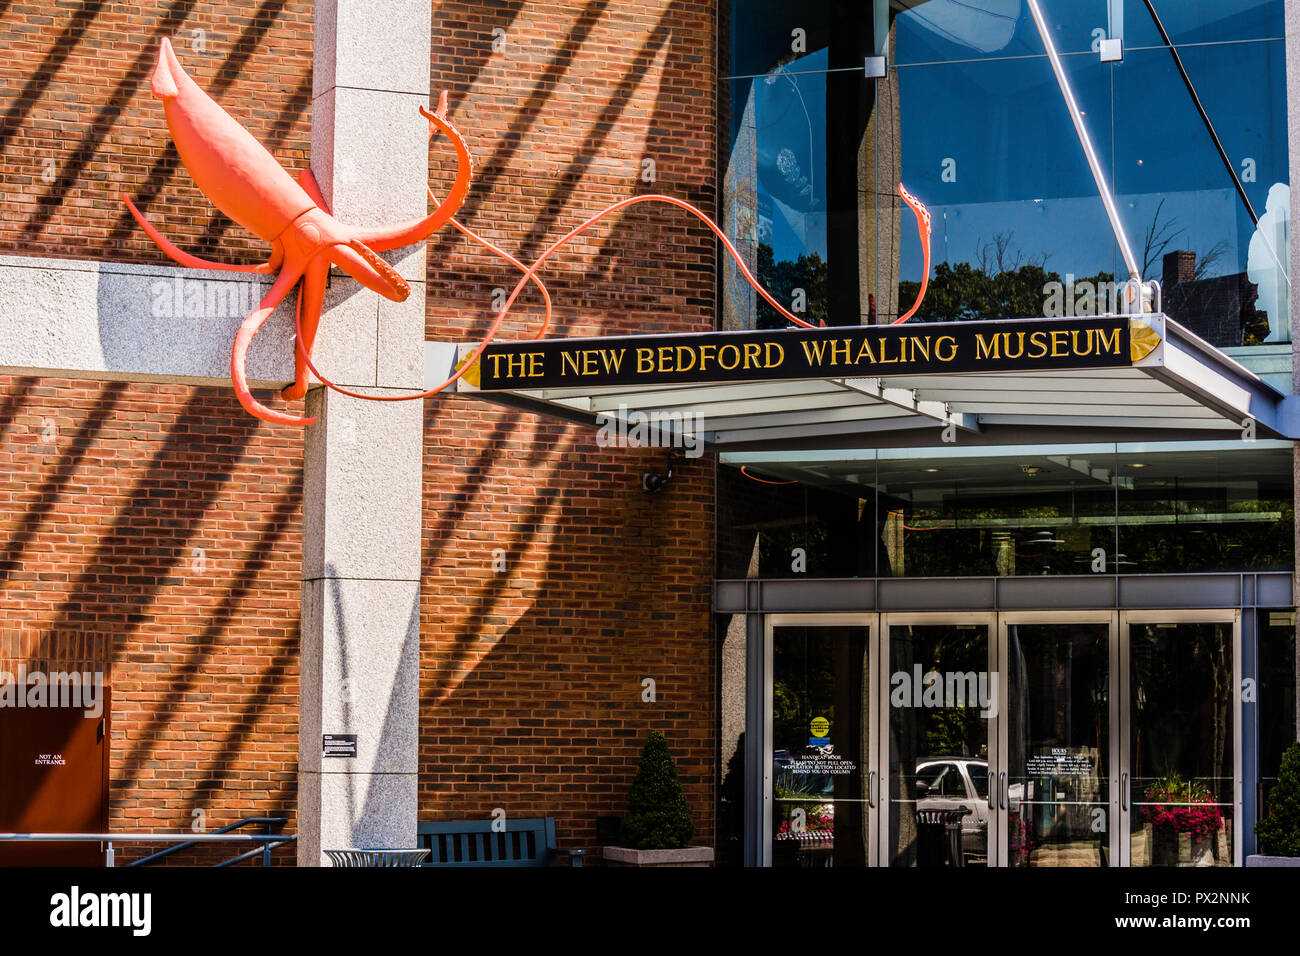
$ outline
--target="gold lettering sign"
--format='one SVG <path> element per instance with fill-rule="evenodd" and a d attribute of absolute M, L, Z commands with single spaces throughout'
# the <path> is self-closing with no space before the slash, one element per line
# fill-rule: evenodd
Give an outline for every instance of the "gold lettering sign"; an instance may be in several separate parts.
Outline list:
<path fill-rule="evenodd" d="M 572 385 L 596 386 L 723 381 L 790 380 L 874 375 L 1121 367 L 1148 357 L 1160 345 L 1160 334 L 1148 322 L 1111 315 L 1071 319 L 917 324 L 905 327 L 880 326 L 779 330 L 493 344 L 483 352 L 481 386 L 484 390 Z"/>

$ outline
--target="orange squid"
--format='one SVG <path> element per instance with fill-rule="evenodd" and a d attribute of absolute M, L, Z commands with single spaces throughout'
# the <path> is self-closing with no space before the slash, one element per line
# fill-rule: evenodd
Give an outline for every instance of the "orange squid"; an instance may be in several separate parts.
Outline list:
<path fill-rule="evenodd" d="M 444 91 L 434 112 L 420 110 L 432 126 L 449 138 L 457 156 L 457 174 L 445 200 L 430 215 L 381 229 L 358 229 L 333 218 L 309 169 L 302 170 L 296 182 L 248 131 L 205 93 L 181 67 L 168 40 L 163 37 L 151 83 L 152 93 L 162 101 L 168 127 L 180 158 L 201 191 L 221 212 L 271 245 L 269 260 L 259 265 L 232 265 L 204 260 L 186 253 L 163 236 L 125 195 L 121 196 L 138 222 L 166 255 L 186 267 L 277 275 L 272 287 L 237 332 L 231 354 L 231 381 L 240 404 L 253 416 L 276 424 L 307 425 L 316 420 L 275 411 L 259 403 L 250 393 L 244 368 L 250 343 L 264 322 L 301 279 L 296 321 L 299 337 L 294 382 L 282 391 L 284 399 L 302 399 L 307 389 L 307 363 L 317 331 L 329 267 L 334 264 L 368 288 L 398 303 L 410 295 L 410 285 L 377 254 L 421 241 L 448 222 L 466 198 L 474 164 L 464 139 L 447 118 L 447 97 Z"/>
<path fill-rule="evenodd" d="M 238 330 L 231 352 L 231 379 L 237 399 L 250 414 L 272 423 L 305 426 L 316 420 L 266 408 L 251 395 L 245 372 L 248 348 L 266 319 L 302 279 L 295 309 L 295 381 L 281 392 L 288 401 L 305 397 L 310 372 L 326 386 L 345 395 L 376 401 L 413 401 L 439 393 L 466 374 L 498 332 L 523 289 L 531 282 L 541 292 L 545 313 L 536 337 L 544 335 L 550 323 L 553 304 L 536 272 L 560 247 L 616 211 L 643 202 L 665 203 L 686 210 L 710 227 L 745 279 L 786 321 L 808 328 L 817 327 L 783 308 L 757 281 L 728 237 L 706 214 L 688 202 L 666 195 L 638 195 L 614 203 L 559 238 L 529 267 L 453 218 L 467 196 L 474 163 L 466 142 L 447 117 L 447 94 L 442 92 L 435 112 L 419 108 L 430 124 L 430 136 L 440 132 L 449 138 L 457 157 L 456 176 L 443 202 L 428 194 L 436 209 L 426 216 L 381 229 L 357 229 L 334 219 L 309 168 L 302 171 L 296 182 L 258 141 L 200 88 L 183 70 L 168 40 L 163 37 L 150 89 L 162 101 L 169 129 L 181 160 L 202 192 L 222 213 L 272 245 L 268 262 L 256 265 L 235 265 L 208 261 L 184 252 L 160 233 L 126 195 L 120 195 L 133 216 L 164 253 L 185 267 L 277 275 L 272 287 Z M 447 223 L 523 272 L 480 344 L 447 380 L 432 389 L 406 394 L 375 396 L 351 391 L 330 381 L 312 362 L 311 354 L 319 324 L 329 266 L 336 265 L 367 288 L 399 303 L 409 297 L 410 285 L 377 253 L 422 241 Z M 913 316 L 925 294 L 930 262 L 928 213 L 900 184 L 900 194 L 916 214 L 925 254 L 925 273 L 916 303 L 898 322 Z"/>

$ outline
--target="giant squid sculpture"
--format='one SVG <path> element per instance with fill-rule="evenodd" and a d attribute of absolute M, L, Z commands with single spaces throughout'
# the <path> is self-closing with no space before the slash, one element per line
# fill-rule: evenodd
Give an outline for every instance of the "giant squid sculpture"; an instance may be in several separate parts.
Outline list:
<path fill-rule="evenodd" d="M 333 216 L 309 168 L 301 171 L 296 181 L 244 127 L 206 94 L 182 68 L 167 38 L 162 39 L 150 91 L 162 101 L 170 134 L 183 164 L 206 197 L 224 214 L 271 245 L 268 261 L 255 265 L 236 265 L 205 260 L 185 252 L 160 233 L 125 194 L 120 195 L 135 219 L 165 254 L 185 267 L 276 275 L 273 285 L 236 333 L 231 356 L 231 380 L 237 399 L 251 415 L 274 424 L 310 426 L 316 418 L 291 415 L 262 405 L 250 392 L 245 371 L 248 348 L 263 323 L 301 280 L 295 311 L 295 380 L 280 393 L 288 401 L 305 397 L 309 371 L 326 386 L 345 395 L 376 401 L 405 401 L 425 398 L 444 390 L 468 372 L 498 332 L 519 295 L 532 282 L 543 298 L 544 316 L 534 337 L 545 335 L 553 312 L 550 297 L 536 272 L 562 246 L 617 210 L 645 202 L 668 203 L 696 215 L 717 236 L 747 282 L 786 320 L 802 327 L 816 327 L 787 310 L 757 281 L 728 237 L 705 213 L 681 199 L 661 194 L 636 195 L 611 205 L 553 242 L 529 267 L 453 218 L 467 196 L 474 163 L 465 140 L 449 120 L 447 93 L 441 93 L 436 110 L 419 109 L 429 122 L 430 137 L 439 132 L 449 139 L 456 153 L 457 171 L 447 195 L 441 202 L 429 191 L 435 209 L 427 216 L 381 229 L 363 229 L 346 225 Z M 316 337 L 330 265 L 337 266 L 367 288 L 394 301 L 405 301 L 411 287 L 378 253 L 422 241 L 447 223 L 523 272 L 479 345 L 446 381 L 431 389 L 407 394 L 376 396 L 351 391 L 330 381 L 312 362 L 311 352 Z M 925 273 L 915 305 L 897 321 L 905 321 L 916 311 L 925 293 L 930 263 L 928 212 L 900 185 L 901 198 L 914 210 L 925 253 Z"/>

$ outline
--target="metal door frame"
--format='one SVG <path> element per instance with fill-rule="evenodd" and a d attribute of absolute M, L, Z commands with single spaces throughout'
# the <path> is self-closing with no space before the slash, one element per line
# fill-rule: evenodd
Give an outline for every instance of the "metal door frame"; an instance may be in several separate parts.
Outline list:
<path fill-rule="evenodd" d="M 827 594 L 818 594 L 818 600 L 801 600 L 796 610 L 785 611 L 778 606 L 786 601 L 768 602 L 762 587 L 748 588 L 764 581 L 750 581 L 737 596 L 746 599 L 733 608 L 720 591 L 715 610 L 746 614 L 752 650 L 762 650 L 762 659 L 750 654 L 746 712 L 762 731 L 762 749 L 748 751 L 762 760 L 762 776 L 746 772 L 746 792 L 762 797 L 759 822 L 746 796 L 746 851 L 758 865 L 771 865 L 772 754 L 771 726 L 772 708 L 772 628 L 784 626 L 840 626 L 867 627 L 868 665 L 876 700 L 864 702 L 871 710 L 872 726 L 868 739 L 868 754 L 876 779 L 875 807 L 868 805 L 868 837 L 875 846 L 875 853 L 867 859 L 871 866 L 886 862 L 883 796 L 888 785 L 888 694 L 888 675 L 883 671 L 890 623 L 981 623 L 990 619 L 997 626 L 988 631 L 992 649 L 996 649 L 998 674 L 1006 674 L 1004 624 L 1009 623 L 1085 622 L 1111 618 L 1115 619 L 1110 656 L 1110 733 L 1112 737 L 1112 839 L 1110 857 L 1113 867 L 1130 865 L 1127 827 L 1131 820 L 1119 805 L 1127 795 L 1121 789 L 1129 757 L 1127 696 L 1130 692 L 1128 623 L 1232 623 L 1232 680 L 1239 692 L 1244 671 L 1255 672 L 1255 665 L 1245 657 L 1247 634 L 1255 641 L 1256 617 L 1268 610 L 1294 610 L 1294 605 L 1282 605 L 1281 584 L 1290 585 L 1290 575 L 1260 575 L 1184 575 L 1178 580 L 1131 578 L 1131 584 L 1148 585 L 1124 594 L 1132 604 L 1156 600 L 1174 605 L 1163 611 L 1139 606 L 1131 610 L 1114 607 L 1079 607 L 1075 610 L 1002 609 L 996 600 L 969 610 L 879 610 L 874 601 L 861 601 L 862 580 L 812 581 L 820 587 L 845 588 L 845 597 L 828 600 Z M 1234 866 L 1243 865 L 1246 843 L 1244 770 L 1249 756 L 1244 750 L 1247 739 L 1247 710 L 1238 691 L 1234 696 L 1232 744 L 1234 751 Z M 1204 601 L 1208 583 L 1222 584 L 1219 578 L 1240 580 L 1240 605 L 1199 607 L 1190 606 L 1192 594 L 1199 591 Z M 1001 721 L 995 739 L 989 740 L 989 755 L 1000 763 L 1007 749 Z M 1007 856 L 1002 850 L 1005 835 L 999 831 L 991 849 L 991 860 Z M 998 715 L 1005 714 L 1008 684 L 1000 679 Z M 1151 580 L 1177 586 L 1173 595 L 1157 587 L 1158 596 L 1152 595 Z M 1032 590 L 1040 584 L 1057 585 L 1057 581 L 1033 580 L 1012 582 Z M 1270 580 L 1268 597 L 1261 593 L 1261 580 Z M 808 610 L 815 604 L 828 604 L 832 611 Z M 753 712 L 758 698 L 762 700 L 763 718 Z M 961 586 L 962 579 L 942 582 Z M 1184 597 L 1183 601 L 1170 600 L 1171 596 Z M 880 581 L 865 581 L 870 586 Z"/>
<path fill-rule="evenodd" d="M 879 615 L 874 612 L 852 613 L 776 613 L 764 615 L 764 712 L 762 786 L 761 866 L 772 866 L 772 826 L 774 802 L 773 785 L 773 695 L 774 691 L 773 648 L 774 630 L 779 627 L 861 627 L 867 630 L 866 649 L 868 660 L 867 694 L 863 704 L 869 718 L 867 818 L 865 826 L 868 837 L 867 864 L 874 867 L 880 851 L 877 820 L 878 810 L 874 803 L 878 803 L 883 781 L 880 775 L 878 743 L 880 738 L 874 698 L 878 682 L 879 657 L 878 653 Z M 874 778 L 876 798 L 872 800 L 871 787 Z"/>
<path fill-rule="evenodd" d="M 890 658 L 890 631 L 893 626 L 962 625 L 985 626 L 988 644 L 986 666 L 992 671 L 997 665 L 998 634 L 996 612 L 976 610 L 968 612 L 887 612 L 880 614 L 879 638 L 880 682 L 876 688 L 879 707 L 878 732 L 880 736 L 880 770 L 878 866 L 889 867 L 888 801 L 889 797 L 889 757 L 890 679 L 886 663 Z M 1001 756 L 998 747 L 1002 703 L 1000 699 L 998 713 L 989 718 L 988 735 L 988 766 L 990 774 L 997 773 L 1001 765 Z M 991 807 L 987 850 L 989 867 L 998 866 L 999 850 L 993 838 L 993 813 Z M 994 800 L 994 791 L 990 785 L 988 800 Z"/>
<path fill-rule="evenodd" d="M 999 715 L 1006 713 L 1009 702 L 1009 643 L 1007 630 L 1010 625 L 1029 624 L 1106 624 L 1108 628 L 1108 749 L 1107 759 L 1108 781 L 1108 860 L 1111 867 L 1119 866 L 1118 843 L 1120 758 L 1118 737 L 1120 725 L 1119 692 L 1119 652 L 1120 612 L 1116 611 L 1006 611 L 998 613 L 998 665 L 1003 678 L 999 682 Z M 999 798 L 996 814 L 999 855 L 1005 865 L 1009 864 L 1008 844 L 1009 836 L 1009 810 Z M 1001 722 L 999 749 L 1004 765 L 1009 755 L 1009 720 Z M 1003 765 L 1000 772 L 1009 772 L 1009 768 Z"/>
<path fill-rule="evenodd" d="M 1117 821 L 1120 849 L 1119 866 L 1131 867 L 1131 819 L 1132 809 L 1131 784 L 1128 779 L 1131 765 L 1131 707 L 1131 644 L 1128 625 L 1150 623 L 1232 623 L 1233 818 L 1233 866 L 1241 866 L 1243 862 L 1242 828 L 1244 811 L 1243 795 L 1243 712 L 1241 688 L 1242 658 L 1242 609 L 1220 609 L 1135 610 L 1119 612 L 1119 646 L 1121 718 L 1124 722 L 1120 739 L 1120 814 Z"/>

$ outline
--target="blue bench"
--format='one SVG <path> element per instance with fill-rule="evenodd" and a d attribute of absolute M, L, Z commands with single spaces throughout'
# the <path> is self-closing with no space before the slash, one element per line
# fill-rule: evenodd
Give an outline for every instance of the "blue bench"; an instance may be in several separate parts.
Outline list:
<path fill-rule="evenodd" d="M 581 867 L 586 850 L 558 848 L 554 818 L 508 819 L 495 830 L 492 819 L 452 821 L 419 822 L 417 833 L 417 847 L 430 850 L 429 857 L 423 866 L 496 866 L 551 867 L 558 866 L 561 857 L 567 857 L 570 866 Z"/>

